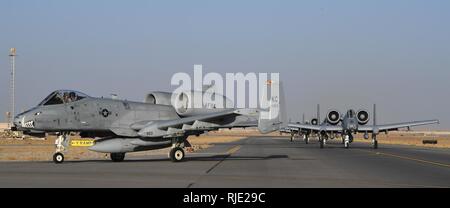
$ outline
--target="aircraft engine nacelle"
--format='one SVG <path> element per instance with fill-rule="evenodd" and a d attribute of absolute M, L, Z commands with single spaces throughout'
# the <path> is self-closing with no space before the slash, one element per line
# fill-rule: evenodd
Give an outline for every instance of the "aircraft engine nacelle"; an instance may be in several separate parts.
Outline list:
<path fill-rule="evenodd" d="M 163 105 L 171 105 L 172 93 L 168 92 L 152 92 L 146 95 L 144 102 L 147 103 Z"/>
<path fill-rule="evenodd" d="M 357 117 L 357 118 L 359 125 L 364 125 L 368 123 L 369 119 L 369 113 L 367 111 L 363 110 L 359 110 L 356 115 Z"/>
<path fill-rule="evenodd" d="M 318 125 L 318 120 L 316 118 L 312 118 L 314 119 L 311 119 L 311 125 Z"/>
<path fill-rule="evenodd" d="M 177 112 L 180 116 L 194 116 L 223 111 L 226 108 L 234 108 L 233 102 L 229 99 L 222 95 L 214 94 L 207 92 L 195 91 L 190 92 L 183 92 L 175 96 L 172 104 Z"/>
<path fill-rule="evenodd" d="M 337 125 L 341 119 L 341 114 L 336 110 L 330 110 L 327 114 L 327 118 L 326 118 L 328 123 L 333 125 Z"/>

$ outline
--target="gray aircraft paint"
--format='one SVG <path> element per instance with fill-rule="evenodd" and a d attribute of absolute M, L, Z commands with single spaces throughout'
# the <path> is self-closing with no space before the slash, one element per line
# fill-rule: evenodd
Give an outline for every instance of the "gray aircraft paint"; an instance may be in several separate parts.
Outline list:
<path fill-rule="evenodd" d="M 186 140 L 187 136 L 202 134 L 206 131 L 216 130 L 222 128 L 250 127 L 257 126 L 263 132 L 267 133 L 278 127 L 281 123 L 273 120 L 256 119 L 260 113 L 259 109 L 212 109 L 202 108 L 197 115 L 182 116 L 177 111 L 166 99 L 156 102 L 145 99 L 149 102 L 134 102 L 123 100 L 91 97 L 74 91 L 55 91 L 45 99 L 38 106 L 16 116 L 14 120 L 15 128 L 22 131 L 26 134 L 34 134 L 50 132 L 77 132 L 88 137 L 96 138 L 95 145 L 89 149 L 100 152 L 117 153 L 150 150 L 168 147 L 174 143 L 183 143 L 189 146 Z M 79 100 L 54 104 L 49 104 L 53 97 L 59 98 L 66 92 L 79 94 L 75 97 Z"/>
<path fill-rule="evenodd" d="M 328 121 L 328 115 L 320 125 L 315 125 L 303 123 L 289 123 L 288 127 L 291 131 L 295 132 L 309 136 L 309 134 L 317 134 L 321 143 L 323 139 L 326 140 L 330 135 L 332 139 L 335 134 L 339 134 L 343 136 L 349 136 L 351 141 L 351 142 L 353 138 L 352 134 L 357 133 L 364 133 L 365 139 L 368 139 L 368 134 L 371 133 L 375 149 L 377 148 L 376 135 L 382 132 L 396 131 L 402 128 L 410 128 L 415 126 L 419 126 L 439 123 L 439 120 L 433 120 L 415 121 L 399 123 L 386 124 L 378 125 L 376 122 L 376 104 L 373 107 L 373 125 L 367 125 L 370 116 L 368 112 L 363 110 L 356 112 L 352 109 L 348 110 L 344 116 L 340 116 L 339 120 L 334 124 Z M 363 121 L 359 121 L 357 114 L 362 111 L 367 112 L 367 120 Z M 320 121 L 320 107 L 318 104 L 317 109 L 317 120 Z"/>

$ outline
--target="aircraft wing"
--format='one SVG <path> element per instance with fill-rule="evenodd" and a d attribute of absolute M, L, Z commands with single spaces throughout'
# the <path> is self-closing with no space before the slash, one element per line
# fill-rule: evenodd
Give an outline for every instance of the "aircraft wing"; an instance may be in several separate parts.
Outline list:
<path fill-rule="evenodd" d="M 343 131 L 342 126 L 324 125 L 320 125 L 302 124 L 291 123 L 287 126 L 291 128 L 296 128 L 304 130 L 321 131 L 335 132 L 336 131 Z"/>
<path fill-rule="evenodd" d="M 271 94 L 269 105 L 263 109 L 251 109 L 247 108 L 241 109 L 224 109 L 223 111 L 212 113 L 169 120 L 165 120 L 151 121 L 146 123 L 142 122 L 132 125 L 131 128 L 135 130 L 140 137 L 155 138 L 163 137 L 166 138 L 180 137 L 190 135 L 194 135 L 202 133 L 206 131 L 216 130 L 220 128 L 232 128 L 242 126 L 254 126 L 255 120 L 253 121 L 250 119 L 258 117 L 257 122 L 258 130 L 262 133 L 269 133 L 278 130 L 283 123 L 282 123 L 284 107 L 282 107 L 284 103 L 283 91 L 279 82 L 271 82 L 269 83 L 276 89 L 277 85 L 281 91 L 279 96 L 277 93 Z M 246 120 L 238 120 L 239 116 L 250 117 Z"/>
<path fill-rule="evenodd" d="M 439 120 L 426 120 L 424 121 L 418 121 L 399 123 L 390 124 L 378 125 L 373 125 L 359 126 L 358 131 L 363 132 L 373 132 L 392 131 L 397 130 L 401 128 L 409 128 L 415 126 L 427 125 L 432 124 L 439 123 Z"/>
<path fill-rule="evenodd" d="M 249 115 L 254 116 L 258 114 L 258 110 L 252 109 L 230 109 L 219 112 L 196 116 L 192 116 L 178 119 L 161 121 L 152 121 L 148 122 L 144 125 L 137 126 L 131 127 L 139 130 L 138 135 L 142 137 L 174 137 L 178 136 L 185 135 L 190 132 L 201 132 L 211 130 L 216 130 L 220 128 L 226 128 L 237 127 L 233 126 L 226 125 L 230 119 L 234 119 L 236 116 L 243 115 Z M 239 124 L 236 126 L 240 126 Z"/>

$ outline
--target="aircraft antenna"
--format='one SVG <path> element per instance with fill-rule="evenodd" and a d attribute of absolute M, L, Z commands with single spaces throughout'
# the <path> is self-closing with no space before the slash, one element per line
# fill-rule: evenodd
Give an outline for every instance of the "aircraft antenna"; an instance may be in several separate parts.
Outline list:
<path fill-rule="evenodd" d="M 8 123 L 9 127 L 13 127 L 12 126 L 13 119 L 15 115 L 15 59 L 17 55 L 16 54 L 16 48 L 10 48 L 10 53 L 9 53 L 11 69 L 11 78 L 10 82 L 11 98 L 11 105 L 10 107 L 11 109 L 9 113 Z"/>

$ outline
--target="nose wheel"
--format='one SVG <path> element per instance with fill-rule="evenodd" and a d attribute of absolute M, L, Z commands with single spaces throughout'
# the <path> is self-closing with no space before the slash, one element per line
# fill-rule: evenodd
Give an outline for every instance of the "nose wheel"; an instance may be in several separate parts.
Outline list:
<path fill-rule="evenodd" d="M 323 149 L 325 145 L 325 139 L 321 137 L 319 137 L 320 150 L 321 149 Z"/>
<path fill-rule="evenodd" d="M 346 135 L 343 142 L 344 142 L 344 146 L 347 150 L 349 148 L 350 142 L 350 136 Z"/>
<path fill-rule="evenodd" d="M 378 149 L 378 142 L 379 141 L 375 140 L 373 142 L 373 147 L 374 149 Z"/>
<path fill-rule="evenodd" d="M 53 161 L 57 164 L 63 163 L 64 161 L 64 155 L 62 153 L 58 152 L 54 154 L 53 157 Z"/>
<path fill-rule="evenodd" d="M 373 149 L 378 149 L 378 143 L 376 134 L 372 134 L 372 141 Z"/>

